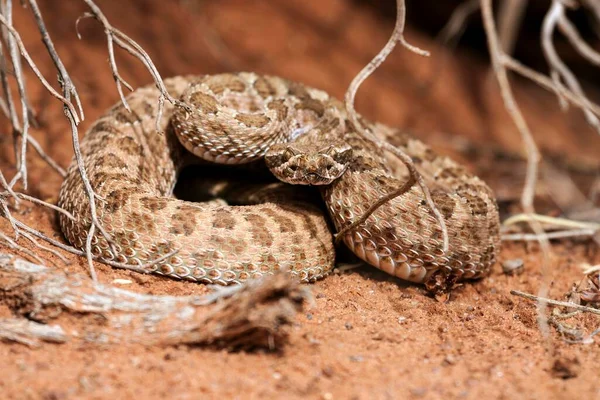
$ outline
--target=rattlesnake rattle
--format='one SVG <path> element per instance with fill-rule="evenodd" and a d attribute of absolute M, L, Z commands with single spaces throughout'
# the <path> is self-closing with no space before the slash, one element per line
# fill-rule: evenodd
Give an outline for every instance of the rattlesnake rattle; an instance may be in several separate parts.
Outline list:
<path fill-rule="evenodd" d="M 81 142 L 81 154 L 93 189 L 101 200 L 97 201 L 98 218 L 114 241 L 112 248 L 100 233 L 92 237 L 92 253 L 100 259 L 141 266 L 177 250 L 174 255 L 149 267 L 148 271 L 201 282 L 225 284 L 238 283 L 285 268 L 305 282 L 328 276 L 335 262 L 333 240 L 324 215 L 316 204 L 300 199 L 292 185 L 274 184 L 240 200 L 248 206 L 195 203 L 173 198 L 172 193 L 178 173 L 187 161 L 186 149 L 206 161 L 239 165 L 264 158 L 275 176 L 288 183 L 318 185 L 337 232 L 361 217 L 371 205 L 409 180 L 404 167 L 387 159 L 377 146 L 356 133 L 347 117 L 342 103 L 322 91 L 276 77 L 239 73 L 176 78 L 164 80 L 169 93 L 181 99 L 179 106 L 166 105 L 159 127 L 165 134 L 156 133 L 158 89 L 149 86 L 137 90 L 127 97 L 132 113 L 119 103 L 93 124 Z M 417 185 L 382 205 L 363 222 L 343 234 L 342 240 L 359 258 L 397 277 L 424 284 L 428 290 L 438 293 L 451 289 L 458 280 L 484 277 L 494 263 L 499 246 L 499 217 L 493 194 L 485 184 L 449 158 L 438 155 L 421 142 L 391 128 L 361 120 L 369 131 L 398 145 L 411 156 L 431 189 L 432 199 L 444 216 L 449 234 L 449 251 L 443 252 L 441 230 Z M 69 243 L 83 249 L 91 220 L 88 201 L 76 162 L 72 162 L 59 195 L 59 206 L 76 216 L 75 221 L 59 214 L 59 224 Z"/>

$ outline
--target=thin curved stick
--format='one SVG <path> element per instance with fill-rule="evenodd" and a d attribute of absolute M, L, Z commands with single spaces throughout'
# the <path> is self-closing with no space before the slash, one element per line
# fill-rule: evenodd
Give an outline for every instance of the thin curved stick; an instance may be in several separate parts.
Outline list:
<path fill-rule="evenodd" d="M 86 13 L 83 17 L 94 17 L 103 25 L 107 39 L 107 43 L 109 55 L 109 61 L 120 97 L 126 109 L 130 110 L 129 106 L 123 94 L 121 85 L 125 85 L 129 90 L 133 90 L 127 82 L 123 80 L 118 71 L 114 54 L 114 43 L 128 52 L 142 62 L 142 63 L 150 73 L 160 93 L 158 100 L 158 109 L 156 121 L 156 130 L 160 131 L 159 123 L 163 113 L 165 99 L 174 104 L 178 101 L 169 94 L 158 70 L 145 50 L 140 45 L 125 34 L 111 25 L 108 20 L 97 5 L 92 0 L 84 0 L 90 9 L 92 13 Z"/>
<path fill-rule="evenodd" d="M 71 102 L 57 92 L 48 82 L 43 76 L 31 58 L 24 45 L 18 33 L 1 14 L 0 16 L 0 23 L 6 27 L 12 36 L 13 36 L 21 54 L 31 69 L 49 93 L 63 103 L 65 106 L 73 116 L 78 125 L 80 121 L 75 108 Z"/>
<path fill-rule="evenodd" d="M 596 229 L 592 229 L 587 228 L 583 229 L 575 229 L 563 231 L 551 232 L 539 234 L 528 234 L 524 233 L 508 234 L 501 235 L 501 240 L 506 241 L 532 241 L 549 240 L 567 238 L 587 236 L 592 236 L 596 234 L 600 230 Z"/>
<path fill-rule="evenodd" d="M 544 55 L 551 69 L 551 77 L 555 85 L 559 89 L 558 92 L 562 104 L 566 104 L 563 98 L 562 92 L 564 91 L 564 87 L 561 82 L 561 78 L 565 81 L 567 85 L 582 101 L 585 106 L 583 111 L 588 123 L 600 133 L 600 120 L 589 110 L 590 106 L 589 102 L 579 82 L 573 73 L 562 60 L 555 48 L 552 37 L 557 25 L 561 19 L 565 20 L 565 6 L 560 0 L 554 0 L 544 19 L 541 36 L 542 47 Z"/>
<path fill-rule="evenodd" d="M 397 8 L 396 23 L 390 38 L 384 47 L 357 75 L 350 84 L 345 96 L 345 104 L 348 115 L 354 127 L 363 137 L 395 155 L 405 164 L 414 180 L 415 180 L 421 189 L 424 195 L 426 203 L 432 212 L 439 225 L 443 239 L 443 250 L 448 252 L 449 242 L 446 224 L 442 214 L 436 206 L 431 197 L 430 191 L 421 175 L 417 170 L 411 157 L 399 148 L 388 143 L 376 137 L 365 129 L 360 122 L 354 106 L 356 93 L 361 85 L 385 60 L 393 50 L 398 41 L 406 48 L 422 56 L 428 56 L 430 53 L 408 43 L 403 36 L 405 21 L 405 7 L 404 0 L 397 0 Z M 379 207 L 386 203 L 377 201 L 376 207 L 369 211 L 372 213 Z M 402 193 L 398 190 L 396 196 Z"/>
<path fill-rule="evenodd" d="M 600 224 L 596 223 L 591 223 L 567 219 L 565 218 L 560 218 L 537 214 L 517 214 L 508 218 L 503 222 L 503 226 L 509 226 L 521 222 L 537 221 L 541 223 L 550 224 L 555 226 L 559 226 L 567 228 L 580 229 L 600 229 Z"/>
<path fill-rule="evenodd" d="M 26 191 L 28 182 L 26 153 L 29 134 L 29 119 L 28 117 L 30 108 L 27 99 L 27 93 L 25 87 L 25 80 L 22 71 L 21 61 L 15 40 L 15 36 L 6 34 L 6 38 L 8 45 L 9 53 L 12 63 L 21 105 L 22 126 L 19 132 L 21 136 L 21 146 L 20 153 L 17 157 L 17 164 L 21 181 Z M 2 1 L 2 16 L 6 15 L 6 20 L 7 24 L 5 28 L 9 31 L 14 30 L 12 23 L 12 1 Z"/>
<path fill-rule="evenodd" d="M 42 16 L 36 1 L 34 0 L 27 0 L 31 9 L 42 37 L 42 41 L 46 47 L 49 54 L 55 66 L 59 73 L 59 84 L 63 87 L 64 91 L 74 98 L 78 108 L 81 121 L 84 121 L 84 114 L 82 105 L 76 88 L 70 77 L 70 76 L 63 63 L 57 53 L 52 40 L 47 30 Z"/>
<path fill-rule="evenodd" d="M 525 182 L 521 196 L 521 206 L 526 214 L 535 214 L 533 202 L 538 175 L 538 169 L 541 158 L 539 151 L 526 122 L 516 102 L 509 83 L 507 70 L 502 57 L 504 53 L 501 49 L 494 20 L 491 0 L 481 0 L 481 9 L 493 71 L 497 79 L 504 104 L 520 134 L 527 153 L 527 165 Z M 540 297 L 546 297 L 549 289 L 549 279 L 550 245 L 548 239 L 542 236 L 544 233 L 540 223 L 531 220 L 530 225 L 533 231 L 538 235 L 542 254 L 542 284 L 539 290 Z M 545 337 L 549 337 L 549 329 L 546 315 L 546 303 L 538 303 L 538 322 L 540 329 Z"/>
<path fill-rule="evenodd" d="M 365 222 L 372 213 L 376 211 L 380 206 L 405 193 L 416 183 L 416 181 L 413 175 L 409 175 L 408 181 L 401 187 L 382 197 L 375 203 L 370 206 L 361 216 L 361 217 L 345 227 L 335 234 L 335 244 L 337 245 L 343 240 L 343 236 L 349 231 L 355 228 L 359 225 Z"/>

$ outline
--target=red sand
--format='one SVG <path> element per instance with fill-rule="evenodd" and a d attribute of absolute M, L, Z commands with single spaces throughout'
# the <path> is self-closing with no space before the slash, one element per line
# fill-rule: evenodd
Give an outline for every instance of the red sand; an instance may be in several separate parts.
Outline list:
<path fill-rule="evenodd" d="M 488 279 L 458 288 L 445 305 L 427 296 L 421 287 L 409 285 L 369 267 L 330 277 L 313 285 L 314 305 L 299 316 L 290 331 L 290 341 L 281 354 L 257 353 L 230 353 L 193 347 L 102 346 L 85 344 L 45 345 L 34 350 L 17 344 L 0 343 L 0 392 L 3 398 L 199 398 L 377 398 L 593 398 L 600 397 L 598 340 L 592 345 L 569 345 L 554 330 L 546 342 L 537 327 L 535 304 L 509 295 L 511 289 L 535 293 L 541 285 L 540 254 L 536 245 L 505 244 L 500 261 L 520 257 L 526 262 L 523 275 L 505 276 L 498 265 Z M 345 0 L 314 1 L 286 0 L 275 1 L 163 2 L 138 1 L 114 2 L 99 2 L 111 22 L 138 41 L 153 58 L 162 75 L 248 70 L 285 76 L 326 90 L 340 98 L 353 76 L 384 44 L 393 26 L 367 9 Z M 499 146 L 519 151 L 520 140 L 499 99 L 494 81 L 489 79 L 487 67 L 468 55 L 451 53 L 412 30 L 407 33 L 408 40 L 433 52 L 428 60 L 398 49 L 358 94 L 357 109 L 366 116 L 409 129 L 427 140 L 462 136 L 476 143 L 493 142 Z M 75 36 L 74 20 L 85 11 L 82 2 L 53 2 L 42 9 L 58 49 L 83 98 L 86 115 L 82 130 L 118 98 L 107 63 L 106 42 L 101 28 L 89 18 L 80 22 L 81 42 Z M 555 97 L 519 80 L 516 94 L 542 148 L 597 164 L 600 141 L 576 113 L 560 114 Z M 73 155 L 68 130 L 61 108 L 30 76 L 31 98 L 43 126 L 33 133 L 52 156 L 65 168 Z M 550 271 L 551 297 L 560 299 L 581 276 L 580 263 L 600 263 L 600 255 L 587 250 L 587 245 L 567 242 L 553 246 L 555 257 Z M 145 293 L 177 295 L 206 292 L 204 286 L 152 276 L 139 276 L 97 264 L 100 281 L 107 283 L 118 277 L 135 281 L 126 288 Z M 54 203 L 61 178 L 30 152 L 30 193 Z M 48 79 L 56 77 L 28 15 L 19 8 L 16 23 L 22 31 L 24 42 Z M 18 219 L 61 239 L 54 214 L 38 208 L 25 209 Z M 151 81 L 139 62 L 121 52 L 118 58 L 121 73 L 135 86 Z M 86 262 L 70 254 L 68 267 L 48 254 L 49 266 L 83 274 Z M 9 135 L 4 135 L 1 171 L 11 177 L 12 147 Z M 598 318 L 583 314 L 575 324 L 589 332 L 598 327 Z M 10 315 L 0 304 L 0 317 Z M 4 232 L 10 227 L 1 219 Z"/>

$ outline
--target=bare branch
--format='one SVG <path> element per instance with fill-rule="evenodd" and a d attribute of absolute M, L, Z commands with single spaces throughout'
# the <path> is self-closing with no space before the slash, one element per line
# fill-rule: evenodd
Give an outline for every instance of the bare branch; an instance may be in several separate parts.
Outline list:
<path fill-rule="evenodd" d="M 479 9 L 479 0 L 467 0 L 458 5 L 452 13 L 448 21 L 439 33 L 438 36 L 442 42 L 455 44 L 461 37 L 467 25 L 467 19 Z"/>
<path fill-rule="evenodd" d="M 0 16 L 0 23 L 6 27 L 12 36 L 13 36 L 21 54 L 36 76 L 44 86 L 49 93 L 63 103 L 74 117 L 76 123 L 78 124 L 80 121 L 73 104 L 55 90 L 47 81 L 43 76 L 31 58 L 24 45 L 18 33 L 1 14 Z"/>
<path fill-rule="evenodd" d="M 22 72 L 20 57 L 15 41 L 15 36 L 7 34 L 3 29 L 3 35 L 8 44 L 9 53 L 14 71 L 16 81 L 21 104 L 22 126 L 20 133 L 22 137 L 21 142 L 21 148 L 17 158 L 18 175 L 22 182 L 24 189 L 26 190 L 28 181 L 27 176 L 26 153 L 29 130 L 29 119 L 28 117 L 30 108 L 27 99 L 27 95 L 25 87 L 25 79 Z M 8 30 L 14 30 L 12 26 L 12 0 L 4 0 L 0 3 L 2 16 L 6 18 L 7 25 L 4 27 Z"/>
<path fill-rule="evenodd" d="M 499 10 L 499 32 L 498 34 L 501 47 L 504 53 L 509 54 L 513 53 L 516 41 L 522 22 L 528 2 L 528 0 L 505 0 L 500 3 Z"/>
<path fill-rule="evenodd" d="M 83 110 L 79 96 L 75 86 L 70 77 L 62 61 L 56 51 L 52 40 L 47 30 L 42 16 L 38 6 L 36 0 L 27 0 L 33 13 L 44 44 L 45 45 L 52 60 L 59 73 L 59 83 L 63 89 L 66 98 L 73 96 L 78 108 L 81 121 L 85 120 Z"/>
<path fill-rule="evenodd" d="M 104 27 L 107 42 L 110 64 L 120 97 L 126 109 L 130 110 L 123 93 L 121 85 L 125 85 L 129 90 L 132 90 L 131 86 L 124 81 L 120 75 L 117 67 L 114 52 L 114 43 L 128 52 L 135 57 L 138 58 L 150 73 L 160 93 L 158 100 L 159 104 L 156 121 L 156 125 L 157 131 L 160 131 L 159 122 L 162 117 L 165 99 L 174 105 L 178 101 L 168 93 L 160 74 L 146 51 L 133 40 L 119 30 L 113 27 L 109 22 L 98 6 L 92 0 L 84 0 L 92 12 L 84 16 L 91 16 L 98 20 Z"/>
<path fill-rule="evenodd" d="M 589 110 L 590 106 L 589 101 L 585 95 L 576 77 L 561 59 L 558 54 L 554 46 L 552 38 L 554 31 L 559 20 L 566 20 L 564 5 L 561 0 L 553 0 L 552 4 L 544 20 L 541 41 L 545 56 L 551 68 L 551 76 L 554 83 L 558 89 L 558 93 L 563 103 L 562 97 L 562 93 L 564 89 L 560 79 L 563 78 L 567 85 L 582 101 L 585 106 L 583 109 L 584 114 L 589 124 L 600 133 L 600 120 Z"/>
<path fill-rule="evenodd" d="M 582 56 L 595 65 L 600 66 L 600 53 L 599 53 L 586 43 L 580 35 L 577 29 L 571 22 L 564 14 L 559 17 L 559 27 L 562 33 L 567 37 L 571 44 Z"/>
<path fill-rule="evenodd" d="M 511 294 L 541 303 L 564 307 L 572 309 L 586 312 L 598 315 L 600 315 L 600 310 L 595 308 L 584 306 L 577 304 L 569 302 L 559 301 L 541 297 L 515 290 L 510 291 Z"/>
<path fill-rule="evenodd" d="M 281 328 L 292 323 L 294 317 L 302 308 L 309 295 L 308 290 L 284 272 L 265 278 L 251 281 L 235 289 L 204 296 L 160 296 L 144 295 L 100 284 L 94 284 L 81 276 L 70 276 L 41 266 L 28 263 L 3 254 L 0 258 L 0 290 L 14 314 L 45 322 L 55 320 L 63 313 L 78 314 L 77 325 L 61 331 L 62 340 L 82 340 L 106 344 L 137 343 L 170 345 L 186 343 L 208 345 L 235 350 L 260 347 L 273 350 L 285 344 L 286 332 Z M 103 324 L 90 324 L 88 318 L 103 315 Z M 5 336 L 7 320 L 0 320 L 0 337 Z"/>
<path fill-rule="evenodd" d="M 481 8 L 488 44 L 489 51 L 493 69 L 500 87 L 501 94 L 504 104 L 520 134 L 527 153 L 527 166 L 525 183 L 521 197 L 521 206 L 526 214 L 535 214 L 533 202 L 538 175 L 538 167 L 541 158 L 537 147 L 526 122 L 517 104 L 511 89 L 506 68 L 502 61 L 503 52 L 500 46 L 493 16 L 491 0 L 481 0 Z M 542 271 L 543 281 L 539 290 L 540 296 L 545 297 L 549 289 L 549 277 L 550 247 L 549 241 L 543 236 L 543 230 L 538 222 L 532 221 L 530 225 L 535 233 L 540 236 L 539 241 L 542 252 Z M 546 303 L 538 303 L 538 322 L 541 330 L 546 337 L 548 336 L 548 323 L 545 314 Z"/>
<path fill-rule="evenodd" d="M 0 338 L 6 341 L 10 341 L 20 343 L 32 347 L 39 347 L 42 342 L 63 343 L 69 340 L 61 327 L 57 325 L 48 325 L 39 323 L 21 318 L 12 318 L 10 319 L 0 319 Z"/>
<path fill-rule="evenodd" d="M 397 0 L 397 8 L 396 23 L 390 38 L 384 47 L 357 75 L 350 84 L 346 92 L 345 99 L 346 110 L 354 127 L 361 135 L 381 148 L 390 152 L 400 159 L 404 163 L 408 169 L 410 174 L 421 189 L 425 198 L 426 203 L 434 215 L 440 227 L 443 239 L 443 250 L 448 251 L 449 242 L 447 228 L 443 216 L 434 203 L 429 190 L 422 176 L 417 170 L 411 157 L 399 148 L 374 136 L 374 135 L 362 126 L 354 106 L 357 91 L 361 85 L 385 60 L 393 50 L 398 41 L 406 48 L 422 56 L 429 56 L 428 52 L 420 49 L 408 43 L 403 36 L 405 21 L 405 7 L 404 0 Z M 374 212 L 377 208 L 386 202 L 378 202 L 377 207 L 369 209 L 370 213 Z M 402 189 L 397 190 L 395 196 L 399 196 L 404 188 L 404 184 Z"/>
<path fill-rule="evenodd" d="M 4 234 L 4 233 L 0 232 L 0 244 L 3 244 L 12 249 L 24 254 L 34 261 L 44 266 L 43 260 L 30 250 L 20 245 Z"/>
<path fill-rule="evenodd" d="M 596 234 L 598 230 L 591 229 L 576 229 L 561 231 L 544 233 L 540 234 L 526 234 L 522 233 L 510 234 L 505 234 L 501 235 L 501 240 L 506 241 L 536 241 L 557 239 L 579 237 L 588 236 L 592 236 Z"/>
<path fill-rule="evenodd" d="M 535 82 L 545 89 L 555 93 L 559 90 L 549 78 L 538 72 L 533 70 L 514 59 L 505 55 L 501 55 L 500 58 L 503 65 L 507 68 Z M 585 102 L 577 95 L 566 88 L 562 88 L 561 93 L 564 99 L 568 100 L 582 110 L 588 108 L 597 116 L 600 116 L 600 106 L 590 102 Z"/>

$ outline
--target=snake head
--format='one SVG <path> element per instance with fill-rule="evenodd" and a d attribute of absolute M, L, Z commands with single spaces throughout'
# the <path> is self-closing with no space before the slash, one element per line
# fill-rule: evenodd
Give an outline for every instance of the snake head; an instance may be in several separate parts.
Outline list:
<path fill-rule="evenodd" d="M 328 185 L 341 176 L 345 171 L 352 159 L 352 147 L 343 141 L 332 141 L 327 143 L 320 144 L 292 142 L 273 145 L 266 153 L 265 160 L 268 167 L 277 178 L 286 183 L 305 185 Z"/>

